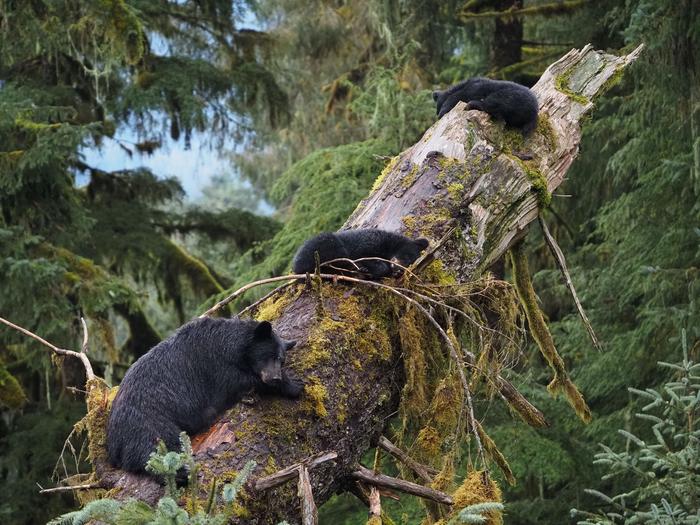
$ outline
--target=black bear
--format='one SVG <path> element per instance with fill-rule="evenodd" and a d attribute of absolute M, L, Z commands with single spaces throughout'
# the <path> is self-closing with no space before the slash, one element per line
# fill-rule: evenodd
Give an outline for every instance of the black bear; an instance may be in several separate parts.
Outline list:
<path fill-rule="evenodd" d="M 293 261 L 293 271 L 298 274 L 315 272 L 316 266 L 316 253 L 318 253 L 322 273 L 345 273 L 358 269 L 362 273 L 368 274 L 372 279 L 379 279 L 400 272 L 399 268 L 389 262 L 376 260 L 359 261 L 356 265 L 345 262 L 339 262 L 328 265 L 322 264 L 341 258 L 353 260 L 365 258 L 380 258 L 389 261 L 394 260 L 403 267 L 408 267 L 418 258 L 420 254 L 429 244 L 428 240 L 422 238 L 414 240 L 400 234 L 378 229 L 356 229 L 329 233 L 322 233 L 306 241 L 298 250 Z"/>
<path fill-rule="evenodd" d="M 486 112 L 495 118 L 504 120 L 506 125 L 520 129 L 524 134 L 528 134 L 536 127 L 538 110 L 538 102 L 532 91 L 525 86 L 513 82 L 496 80 L 479 77 L 474 77 L 459 83 L 443 91 L 433 91 L 433 99 L 436 103 L 438 117 L 440 118 L 450 111 L 460 101 L 467 103 L 467 109 L 473 109 Z"/>
<path fill-rule="evenodd" d="M 201 318 L 188 323 L 137 360 L 128 370 L 114 400 L 107 427 L 107 449 L 111 465 L 133 472 L 144 472 L 146 464 L 158 441 L 162 439 L 169 450 L 180 451 L 179 434 L 184 431 L 191 435 L 205 429 L 213 423 L 217 415 L 233 405 L 244 395 L 253 389 L 269 392 L 292 398 L 299 397 L 303 388 L 302 382 L 289 378 L 282 368 L 286 351 L 295 345 L 295 341 L 287 341 L 278 336 L 267 321 L 212 318 Z"/>

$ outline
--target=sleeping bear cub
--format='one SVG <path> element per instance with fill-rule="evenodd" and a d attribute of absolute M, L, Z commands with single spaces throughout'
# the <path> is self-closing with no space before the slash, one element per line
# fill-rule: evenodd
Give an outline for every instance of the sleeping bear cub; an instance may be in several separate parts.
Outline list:
<path fill-rule="evenodd" d="M 267 321 L 212 318 L 202 318 L 187 323 L 136 361 L 127 371 L 112 405 L 107 428 L 107 447 L 110 464 L 132 472 L 144 472 L 146 464 L 158 441 L 162 439 L 169 450 L 180 451 L 179 435 L 182 430 L 192 435 L 211 426 L 219 414 L 236 403 L 242 396 L 254 389 L 274 393 L 291 398 L 299 397 L 303 388 L 302 382 L 290 378 L 282 368 L 286 352 L 295 345 L 295 341 L 287 341 L 278 336 Z"/>
<path fill-rule="evenodd" d="M 423 238 L 414 240 L 397 233 L 376 229 L 356 229 L 329 233 L 322 233 L 306 241 L 298 250 L 293 261 L 293 271 L 298 274 L 316 272 L 316 252 L 321 264 L 321 273 L 349 273 L 355 270 L 368 275 L 372 279 L 378 279 L 402 272 L 400 267 L 389 262 L 376 260 L 359 261 L 354 265 L 348 262 L 335 262 L 331 265 L 325 264 L 338 258 L 356 260 L 366 258 L 380 258 L 389 261 L 393 260 L 403 267 L 407 267 L 417 260 L 421 253 L 429 244 L 428 240 Z"/>
<path fill-rule="evenodd" d="M 525 135 L 531 132 L 537 126 L 538 102 L 532 91 L 525 86 L 513 82 L 495 80 L 479 77 L 474 77 L 453 86 L 444 91 L 434 91 L 432 95 L 437 107 L 437 114 L 440 119 L 451 110 L 459 101 L 466 102 L 468 110 L 477 110 L 486 112 L 495 118 L 505 121 L 506 125 L 520 129 Z"/>

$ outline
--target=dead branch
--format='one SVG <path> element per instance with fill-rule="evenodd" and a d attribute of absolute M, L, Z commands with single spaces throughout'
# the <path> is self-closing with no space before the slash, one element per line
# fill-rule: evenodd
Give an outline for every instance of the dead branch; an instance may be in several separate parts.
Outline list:
<path fill-rule="evenodd" d="M 377 445 L 400 461 L 410 469 L 420 478 L 426 483 L 432 483 L 432 476 L 437 475 L 438 471 L 429 466 L 423 465 L 416 461 L 385 437 L 381 435 Z"/>
<path fill-rule="evenodd" d="M 421 485 L 404 480 L 376 473 L 360 465 L 350 476 L 355 479 L 372 486 L 388 488 L 447 505 L 453 505 L 453 500 L 449 495 L 443 492 Z"/>
<path fill-rule="evenodd" d="M 546 241 L 550 249 L 565 280 L 566 285 L 572 296 L 578 311 L 580 317 L 594 346 L 598 351 L 602 351 L 602 348 L 595 333 L 593 328 L 579 299 L 566 264 L 564 255 L 553 236 L 551 234 L 541 214 L 538 218 L 540 224 Z"/>
<path fill-rule="evenodd" d="M 301 462 L 297 463 L 268 476 L 257 479 L 254 484 L 255 491 L 263 491 L 281 485 L 294 478 L 301 467 L 310 470 L 327 461 L 332 460 L 337 458 L 337 453 L 333 451 L 328 451 L 313 456 Z"/>
<path fill-rule="evenodd" d="M 79 485 L 69 486 L 60 486 L 46 489 L 42 487 L 38 482 L 37 485 L 40 488 L 39 493 L 41 494 L 61 492 L 80 490 L 85 490 L 99 488 L 102 486 L 98 483 L 95 483 Z"/>
<path fill-rule="evenodd" d="M 307 467 L 302 465 L 298 469 L 298 490 L 297 494 L 300 499 L 302 521 L 302 525 L 317 525 L 318 521 L 318 517 L 317 508 L 314 499 L 309 474 Z"/>
<path fill-rule="evenodd" d="M 38 341 L 52 350 L 55 354 L 69 356 L 77 358 L 81 361 L 84 367 L 88 381 L 95 378 L 92 366 L 87 356 L 84 352 L 78 352 L 57 347 L 39 336 L 1 317 L 0 318 L 0 322 Z M 84 340 L 83 347 L 86 348 L 87 328 L 83 320 L 84 332 Z"/>

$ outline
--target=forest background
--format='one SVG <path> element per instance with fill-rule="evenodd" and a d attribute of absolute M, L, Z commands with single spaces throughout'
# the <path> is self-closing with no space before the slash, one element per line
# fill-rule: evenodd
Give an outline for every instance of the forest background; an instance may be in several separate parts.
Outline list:
<path fill-rule="evenodd" d="M 569 522 L 569 509 L 594 505 L 585 488 L 624 493 L 635 485 L 635 479 L 600 480 L 604 470 L 592 462 L 599 443 L 625 447 L 617 429 L 640 430 L 638 400 L 626 389 L 659 386 L 671 377 L 656 366 L 657 360 L 680 361 L 682 332 L 696 360 L 700 343 L 700 7 L 691 0 L 572 0 L 364 1 L 84 0 L 0 1 L 0 314 L 63 347 L 75 348 L 81 339 L 80 315 L 89 322 L 91 359 L 97 373 L 116 385 L 131 362 L 221 294 L 256 279 L 284 273 L 298 244 L 317 232 L 337 229 L 369 189 L 389 158 L 415 142 L 436 118 L 430 91 L 478 74 L 532 85 L 547 65 L 572 48 L 591 43 L 597 48 L 621 53 L 643 42 L 647 49 L 623 80 L 601 99 L 585 128 L 580 154 L 545 216 L 568 259 L 573 279 L 605 351 L 594 350 L 537 227 L 528 236 L 527 245 L 535 286 L 559 349 L 593 411 L 593 422 L 585 426 L 561 401 L 546 395 L 547 369 L 533 348 L 525 347 L 512 373 L 522 391 L 549 415 L 550 428 L 531 429 L 484 400 L 479 408 L 485 425 L 509 461 L 519 484 L 504 488 L 507 524 L 554 524 Z M 36 483 L 52 487 L 55 466 L 67 435 L 86 408 L 80 393 L 65 387 L 81 384 L 81 369 L 73 362 L 56 366 L 44 348 L 3 327 L 0 331 L 0 516 L 2 523 L 40 523 L 76 506 L 70 495 L 38 495 Z M 165 148 L 194 146 L 226 159 L 228 170 L 212 180 L 197 200 L 186 200 L 180 182 L 154 167 L 104 171 L 87 162 L 97 147 L 118 147 L 136 161 Z M 321 523 L 364 523 L 367 509 L 344 495 L 321 508 Z M 422 514 L 418 503 L 406 498 L 388 509 L 397 523 L 418 523 Z"/>

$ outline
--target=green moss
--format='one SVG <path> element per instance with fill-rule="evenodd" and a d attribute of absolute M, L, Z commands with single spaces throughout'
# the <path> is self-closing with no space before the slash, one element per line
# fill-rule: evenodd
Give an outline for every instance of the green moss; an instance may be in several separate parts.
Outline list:
<path fill-rule="evenodd" d="M 624 68 L 620 65 L 609 78 L 605 82 L 601 87 L 596 96 L 600 96 L 619 83 L 622 80 Z"/>
<path fill-rule="evenodd" d="M 379 189 L 388 175 L 389 175 L 398 162 L 400 156 L 396 155 L 398 156 L 393 157 L 389 162 L 384 168 L 373 184 L 369 194 L 373 193 Z"/>
<path fill-rule="evenodd" d="M 574 92 L 570 89 L 569 84 L 570 78 L 573 72 L 573 68 L 570 69 L 559 75 L 555 79 L 555 88 L 562 93 L 563 93 L 572 100 L 580 104 L 585 105 L 590 101 L 585 96 L 578 94 Z"/>
<path fill-rule="evenodd" d="M 501 151 L 508 153 L 520 151 L 524 148 L 524 138 L 521 131 L 513 128 L 505 127 L 500 134 L 501 142 L 500 147 Z"/>
<path fill-rule="evenodd" d="M 556 149 L 557 145 L 557 140 L 552 126 L 550 120 L 548 116 L 542 113 L 540 113 L 537 120 L 536 133 L 540 135 L 545 141 L 548 147 L 552 150 Z"/>
<path fill-rule="evenodd" d="M 449 196 L 454 200 L 461 200 L 464 189 L 464 184 L 455 182 L 448 185 L 447 190 Z"/>
<path fill-rule="evenodd" d="M 432 284 L 440 286 L 447 286 L 455 284 L 457 282 L 455 274 L 446 270 L 442 261 L 438 259 L 436 259 L 427 266 L 421 271 L 421 277 Z"/>
<path fill-rule="evenodd" d="M 437 229 L 437 227 L 444 225 L 447 222 L 452 219 L 452 214 L 447 208 L 437 208 L 433 212 L 424 214 L 419 217 L 411 215 L 403 216 L 402 221 L 408 231 L 416 235 L 429 235 Z"/>
<path fill-rule="evenodd" d="M 410 172 L 405 175 L 401 180 L 401 186 L 403 189 L 407 189 L 411 187 L 415 181 L 417 177 L 419 170 L 419 166 L 415 163 L 410 171 Z"/>
<path fill-rule="evenodd" d="M 585 422 L 589 422 L 591 418 L 591 412 L 583 397 L 570 379 L 563 360 L 557 351 L 541 310 L 537 303 L 537 298 L 531 280 L 526 256 L 521 242 L 512 248 L 510 252 L 510 258 L 513 271 L 514 284 L 527 317 L 530 334 L 553 372 L 554 376 L 547 388 L 552 394 L 563 393 L 578 416 Z"/>
<path fill-rule="evenodd" d="M 514 156 L 511 156 L 520 166 L 528 178 L 531 184 L 531 191 L 536 194 L 539 208 L 543 209 L 549 206 L 552 198 L 551 194 L 548 190 L 547 184 L 547 180 L 540 170 L 534 167 L 533 165 Z"/>
<path fill-rule="evenodd" d="M 0 407 L 15 410 L 20 409 L 26 403 L 27 398 L 20 384 L 14 376 L 8 372 L 1 362 L 0 364 Z"/>

